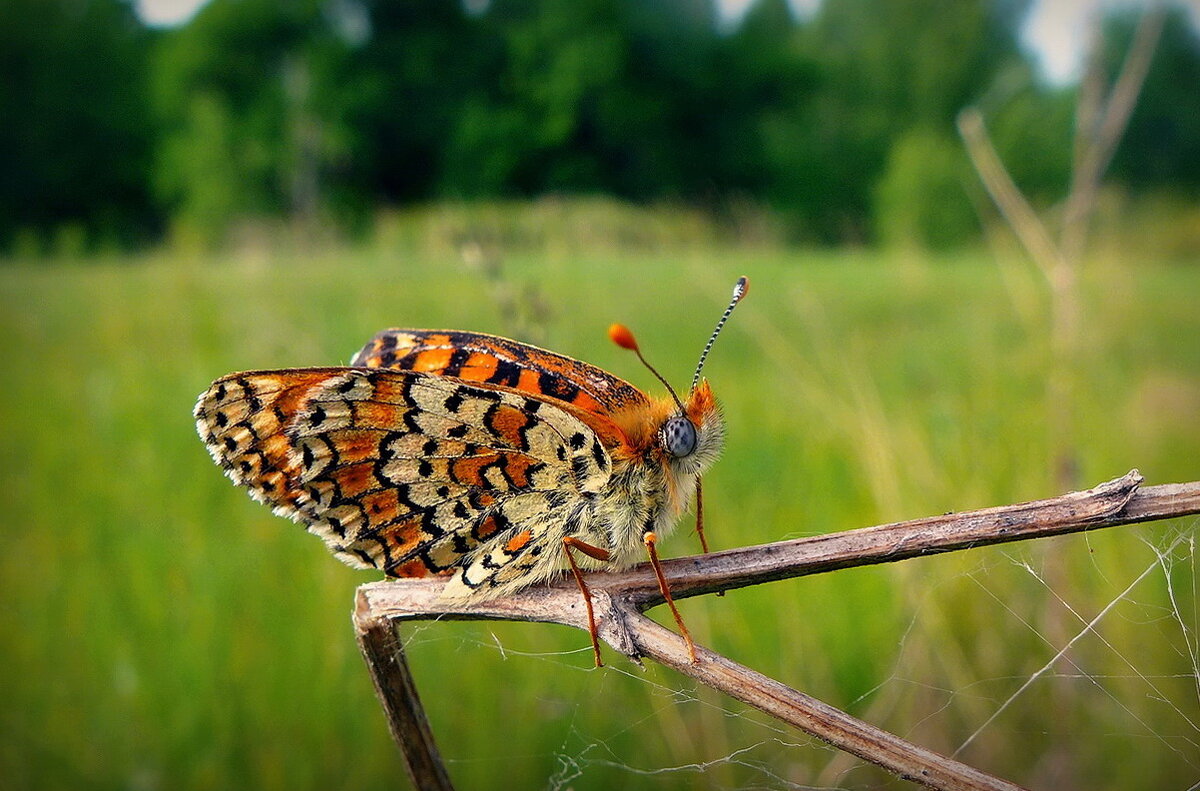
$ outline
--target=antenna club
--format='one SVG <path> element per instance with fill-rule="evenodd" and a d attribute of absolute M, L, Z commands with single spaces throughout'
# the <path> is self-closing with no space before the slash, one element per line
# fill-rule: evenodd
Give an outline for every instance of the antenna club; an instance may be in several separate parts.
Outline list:
<path fill-rule="evenodd" d="M 635 351 L 640 351 L 637 342 L 633 334 L 625 325 L 618 323 L 614 323 L 609 327 L 608 332 L 609 338 L 617 345 L 628 350 Z"/>
<path fill-rule="evenodd" d="M 741 276 L 735 284 L 733 294 L 734 300 L 739 301 L 745 297 L 749 289 L 749 278 L 746 276 Z"/>

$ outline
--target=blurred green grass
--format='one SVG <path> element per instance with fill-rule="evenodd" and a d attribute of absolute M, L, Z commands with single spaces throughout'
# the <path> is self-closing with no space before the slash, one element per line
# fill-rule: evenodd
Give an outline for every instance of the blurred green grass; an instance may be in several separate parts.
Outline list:
<path fill-rule="evenodd" d="M 351 789 L 404 785 L 403 772 L 354 644 L 348 621 L 353 589 L 374 576 L 344 568 L 298 527 L 273 516 L 223 479 L 196 438 L 189 410 L 210 379 L 236 369 L 336 364 L 384 326 L 454 327 L 507 334 L 492 287 L 448 250 L 366 244 L 357 248 L 216 258 L 183 253 L 0 270 L 0 334 L 8 359 L 0 385 L 0 445 L 10 503 L 0 556 L 0 775 L 4 788 Z M 583 246 L 514 252 L 503 260 L 508 284 L 549 304 L 545 344 L 652 388 L 651 376 L 603 337 L 610 321 L 627 322 L 664 375 L 683 384 L 737 274 L 750 274 L 753 289 L 714 351 L 707 370 L 731 424 L 728 451 L 705 483 L 710 539 L 720 549 L 1055 494 L 1045 393 L 1050 364 L 1044 292 L 1030 271 L 971 253 L 937 260 L 745 247 L 661 249 L 632 253 Z M 1199 775 L 1194 518 L 950 555 L 781 583 L 682 603 L 697 639 L 757 669 L 935 749 L 951 752 L 1176 539 L 1186 539 L 1088 635 L 975 738 L 959 758 L 1022 783 L 1050 787 L 1187 787 Z M 462 788 L 524 788 L 873 786 L 887 781 L 768 719 L 654 666 L 642 674 L 610 654 L 611 667 L 593 671 L 586 635 L 554 626 L 490 624 L 421 624 L 410 629 L 409 657 L 452 775 Z M 1140 467 L 1150 483 L 1200 479 L 1200 269 L 1101 264 L 1084 277 L 1085 342 L 1076 362 L 1076 444 L 1087 485 Z M 697 551 L 686 527 L 665 545 L 671 555 Z"/>

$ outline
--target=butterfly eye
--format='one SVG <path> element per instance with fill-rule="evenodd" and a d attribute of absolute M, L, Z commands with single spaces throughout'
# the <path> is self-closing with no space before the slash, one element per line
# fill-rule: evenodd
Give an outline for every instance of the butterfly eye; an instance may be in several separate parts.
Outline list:
<path fill-rule="evenodd" d="M 695 426 L 688 418 L 681 416 L 676 416 L 668 419 L 663 425 L 660 431 L 660 437 L 662 445 L 669 454 L 677 458 L 687 457 L 695 450 L 697 443 L 697 436 Z"/>

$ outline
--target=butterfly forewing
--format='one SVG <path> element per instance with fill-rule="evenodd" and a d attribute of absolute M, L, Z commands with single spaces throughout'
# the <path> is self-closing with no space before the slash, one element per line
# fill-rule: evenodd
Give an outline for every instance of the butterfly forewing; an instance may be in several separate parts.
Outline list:
<path fill-rule="evenodd" d="M 411 370 L 452 377 L 496 388 L 520 391 L 545 399 L 564 402 L 587 413 L 606 415 L 623 408 L 645 406 L 649 403 L 646 395 L 628 383 L 597 367 L 547 350 L 488 334 L 445 330 L 389 329 L 379 333 L 354 356 L 351 366 Z"/>
<path fill-rule="evenodd" d="M 374 566 L 396 576 L 423 576 L 459 570 L 447 593 L 462 596 L 481 591 L 499 592 L 551 563 L 544 553 L 550 538 L 559 539 L 568 520 L 579 519 L 589 496 L 605 488 L 612 463 L 597 435 L 575 416 L 547 401 L 421 372 L 327 368 L 241 373 L 216 380 L 195 407 L 199 430 L 215 460 L 234 480 L 281 513 L 306 523 L 341 560 L 356 566 Z"/>

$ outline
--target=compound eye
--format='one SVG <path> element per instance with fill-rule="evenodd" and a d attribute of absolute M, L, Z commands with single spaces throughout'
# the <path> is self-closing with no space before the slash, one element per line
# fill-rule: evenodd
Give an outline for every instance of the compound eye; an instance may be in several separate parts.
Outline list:
<path fill-rule="evenodd" d="M 695 425 L 687 418 L 680 415 L 667 419 L 660 431 L 662 445 L 669 454 L 677 458 L 685 457 L 694 452 L 697 444 L 697 437 Z"/>

